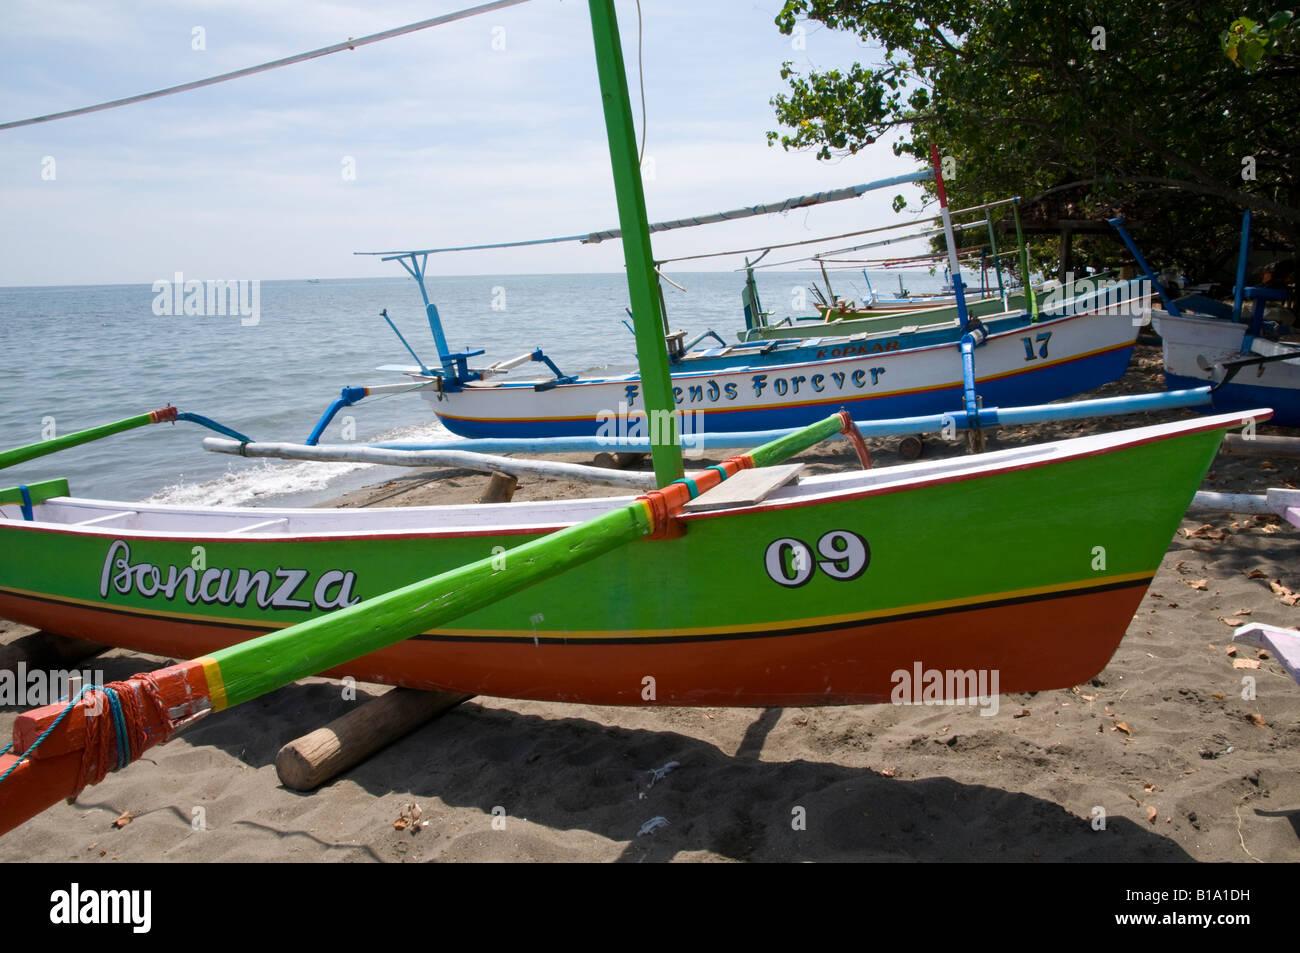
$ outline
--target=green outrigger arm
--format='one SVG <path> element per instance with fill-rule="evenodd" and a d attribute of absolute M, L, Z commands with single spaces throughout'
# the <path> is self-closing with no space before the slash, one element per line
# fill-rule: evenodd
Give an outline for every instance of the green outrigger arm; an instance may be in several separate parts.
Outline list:
<path fill-rule="evenodd" d="M 739 455 L 587 521 L 337 611 L 217 651 L 106 686 L 87 687 L 77 698 L 24 713 L 15 721 L 12 751 L 0 755 L 0 834 L 104 777 L 114 765 L 121 768 L 198 717 L 246 702 L 291 683 L 436 628 L 641 538 L 672 535 L 672 521 L 685 503 L 745 469 L 777 463 L 837 433 L 858 434 L 852 420 L 842 412 L 743 455 Z"/>
<path fill-rule="evenodd" d="M 176 419 L 177 410 L 173 407 L 161 409 L 36 443 L 0 452 L 0 469 L 20 464 L 42 456 L 150 424 Z"/>
<path fill-rule="evenodd" d="M 62 436 L 0 452 L 0 469 L 17 465 L 42 456 L 87 443 L 153 423 L 183 421 L 194 422 L 242 442 L 252 442 L 249 438 L 200 415 L 181 412 L 171 405 L 164 408 Z"/>

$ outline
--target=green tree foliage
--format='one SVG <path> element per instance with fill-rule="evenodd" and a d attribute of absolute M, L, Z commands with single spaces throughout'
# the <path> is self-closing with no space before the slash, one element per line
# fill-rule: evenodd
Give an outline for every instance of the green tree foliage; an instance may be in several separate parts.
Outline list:
<path fill-rule="evenodd" d="M 803 20 L 854 33 L 877 51 L 869 63 L 801 73 L 788 61 L 780 74 L 790 88 L 771 100 L 783 132 L 769 132 L 769 142 L 790 149 L 813 149 L 821 159 L 855 153 L 876 140 L 891 141 L 896 154 L 927 160 L 931 141 L 958 163 L 949 191 L 955 208 L 1017 194 L 1049 204 L 1068 203 L 1069 217 L 1100 219 L 1119 212 L 1127 216 L 1156 267 L 1174 265 L 1207 278 L 1233 256 L 1243 207 L 1254 210 L 1259 238 L 1295 247 L 1300 236 L 1300 155 L 1295 93 L 1299 62 L 1296 21 L 1289 11 L 1244 18 L 1240 5 L 1219 0 L 787 0 L 775 23 L 787 35 Z M 1104 256 L 1117 263 L 1127 257 L 1112 242 Z M 1038 247 L 1038 264 L 1049 261 L 1047 247 Z"/>

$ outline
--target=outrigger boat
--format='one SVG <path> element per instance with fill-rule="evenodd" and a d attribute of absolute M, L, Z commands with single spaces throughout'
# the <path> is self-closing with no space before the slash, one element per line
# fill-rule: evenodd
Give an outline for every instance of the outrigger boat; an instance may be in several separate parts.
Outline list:
<path fill-rule="evenodd" d="M 892 237 L 769 264 L 768 268 L 808 261 L 817 263 L 826 286 L 825 293 L 815 284 L 809 289 L 817 300 L 817 316 L 792 318 L 773 323 L 757 304 L 757 293 L 752 280 L 753 270 L 767 253 L 752 262 L 746 259 L 746 329 L 741 336 L 742 341 L 771 340 L 818 332 L 818 326 L 843 325 L 829 333 L 852 333 L 890 330 L 910 325 L 928 325 L 956 321 L 958 313 L 951 263 L 944 266 L 945 287 L 937 294 L 913 295 L 905 291 L 900 273 L 898 297 L 889 297 L 874 290 L 867 269 L 861 269 L 867 292 L 861 303 L 839 297 L 834 292 L 826 265 L 873 264 L 887 268 L 916 267 L 944 260 L 943 253 L 870 261 L 838 259 L 832 256 L 938 236 L 944 229 L 934 229 L 914 234 Z M 1013 197 L 952 212 L 952 218 L 983 211 L 992 255 L 980 248 L 981 288 L 972 294 L 963 289 L 963 305 L 968 315 L 980 316 L 1027 309 L 1036 316 L 1033 293 L 1011 292 L 1004 283 L 991 210 L 1011 204 L 1018 238 L 1022 275 L 1028 275 L 1028 263 L 1018 213 L 1019 197 Z M 951 223 L 952 232 L 977 227 L 977 222 Z M 988 280 L 988 263 L 992 261 L 997 285 L 996 290 Z M 869 231 L 903 227 L 899 225 Z"/>
<path fill-rule="evenodd" d="M 962 298 L 955 322 L 874 333 L 700 348 L 683 345 L 683 332 L 669 333 L 674 408 L 690 413 L 694 427 L 712 432 L 765 431 L 806 425 L 841 407 L 860 420 L 940 413 L 960 407 L 975 386 L 983 400 L 1001 405 L 1036 404 L 1071 396 L 1116 380 L 1125 374 L 1151 292 L 1143 280 L 1094 287 L 1046 312 L 1007 312 L 981 321 L 968 315 Z M 590 436 L 606 433 L 614 420 L 646 418 L 646 405 L 639 373 L 586 378 L 562 373 L 540 348 L 486 367 L 472 368 L 468 362 L 483 351 L 450 352 L 437 306 L 430 302 L 425 280 L 427 256 L 448 248 L 364 253 L 398 261 L 418 283 L 441 365 L 397 368 L 408 376 L 410 384 L 346 388 L 318 423 L 307 443 L 315 443 L 337 411 L 369 395 L 416 388 L 432 405 L 433 412 L 452 433 L 472 439 Z M 516 380 L 505 375 L 530 360 L 549 365 L 554 378 Z M 751 272 L 747 284 L 746 319 L 760 310 Z M 932 170 L 887 181 L 916 181 L 933 174 L 943 193 L 937 155 Z M 955 282 L 961 279 L 950 234 L 949 247 Z M 881 184 L 854 187 L 859 193 Z M 680 224 L 660 222 L 660 230 Z"/>
<path fill-rule="evenodd" d="M 963 398 L 961 339 L 965 335 L 912 329 L 900 332 L 802 343 L 802 349 L 818 356 L 813 360 L 682 370 L 672 373 L 674 406 L 691 414 L 702 430 L 726 432 L 776 429 L 805 425 L 842 406 L 860 420 L 941 413 L 961 406 Z M 1003 405 L 1040 403 L 1074 395 L 1119 379 L 1126 372 L 1139 329 L 1132 318 L 1138 299 L 1126 288 L 1119 302 L 1111 303 L 1102 291 L 1079 300 L 1079 312 L 1029 325 L 1015 317 L 992 323 L 980 349 L 975 383 L 983 400 Z M 615 418 L 644 418 L 646 405 L 639 375 L 551 380 L 478 379 L 441 375 L 428 378 L 411 374 L 441 422 L 453 433 L 470 438 L 600 435 Z"/>
<path fill-rule="evenodd" d="M 106 686 L 86 686 L 73 698 L 18 716 L 12 745 L 0 754 L 0 833 L 97 780 L 194 721 L 321 671 L 414 686 L 526 698 L 642 705 L 812 705 L 886 701 L 899 670 L 997 671 L 1002 692 L 1045 690 L 1079 683 L 1103 668 L 1119 641 L 1224 433 L 1244 418 L 1226 415 L 971 457 L 802 480 L 782 460 L 835 434 L 857 435 L 843 412 L 684 479 L 627 89 L 612 0 L 589 0 L 646 402 L 670 422 L 650 443 L 657 488 L 635 498 L 360 511 L 187 508 L 72 499 L 63 480 L 0 492 L 0 614 L 60 633 L 191 659 Z M 0 456 L 0 468 L 101 435 L 70 435 Z M 963 681 L 939 684 L 937 701 L 964 697 Z"/>
<path fill-rule="evenodd" d="M 641 677 L 655 675 L 658 704 L 768 706 L 886 702 L 892 673 L 920 659 L 939 669 L 999 669 L 1005 693 L 1069 686 L 1094 676 L 1114 652 L 1227 428 L 1241 425 L 1242 415 L 1230 415 L 951 459 L 804 478 L 756 498 L 735 497 L 732 479 L 698 496 L 668 522 L 676 537 L 633 545 L 399 643 L 329 669 L 329 674 L 424 689 L 594 704 L 643 704 Z M 373 598 L 493 554 L 508 566 L 514 547 L 638 504 L 633 496 L 548 502 L 377 509 L 197 508 L 75 499 L 57 486 L 32 489 L 31 518 L 25 520 L 17 500 L 0 505 L 0 616 L 59 633 L 168 657 L 194 657 Z"/>
<path fill-rule="evenodd" d="M 1268 308 L 1287 299 L 1286 291 L 1245 285 L 1250 238 L 1251 212 L 1244 212 L 1233 304 L 1229 305 L 1197 294 L 1171 300 L 1160 286 L 1140 250 L 1124 227 L 1122 217 L 1110 220 L 1161 297 L 1163 308 L 1151 311 L 1151 321 L 1162 342 L 1166 387 L 1174 390 L 1211 384 L 1212 411 L 1231 412 L 1264 405 L 1274 408 L 1273 424 L 1300 428 L 1300 343 L 1279 340 L 1280 329 L 1268 319 Z M 1249 303 L 1249 320 L 1243 313 Z"/>

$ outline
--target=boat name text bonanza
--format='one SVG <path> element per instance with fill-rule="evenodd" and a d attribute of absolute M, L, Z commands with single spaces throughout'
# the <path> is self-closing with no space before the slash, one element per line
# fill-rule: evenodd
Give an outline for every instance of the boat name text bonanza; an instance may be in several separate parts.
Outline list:
<path fill-rule="evenodd" d="M 101 572 L 100 597 L 107 599 L 111 590 L 127 596 L 134 590 L 147 599 L 160 595 L 173 601 L 183 587 L 184 602 L 245 606 L 252 596 L 260 609 L 329 610 L 347 607 L 361 601 L 353 593 L 356 577 L 353 571 L 327 570 L 311 585 L 311 571 L 302 569 L 252 570 L 166 566 L 165 569 L 148 562 L 132 563 L 129 545 L 119 538 L 110 545 Z M 311 599 L 299 598 L 310 593 Z"/>

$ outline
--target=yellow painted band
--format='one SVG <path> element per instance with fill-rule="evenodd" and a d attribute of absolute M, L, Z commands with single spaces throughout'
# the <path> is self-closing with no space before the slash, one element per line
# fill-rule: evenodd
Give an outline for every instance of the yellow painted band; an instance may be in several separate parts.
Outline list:
<path fill-rule="evenodd" d="M 204 656 L 195 660 L 203 669 L 208 686 L 209 696 L 213 711 L 221 711 L 229 706 L 219 663 L 211 657 Z"/>

